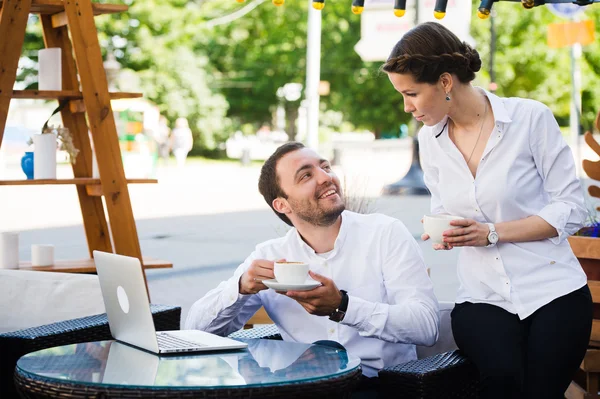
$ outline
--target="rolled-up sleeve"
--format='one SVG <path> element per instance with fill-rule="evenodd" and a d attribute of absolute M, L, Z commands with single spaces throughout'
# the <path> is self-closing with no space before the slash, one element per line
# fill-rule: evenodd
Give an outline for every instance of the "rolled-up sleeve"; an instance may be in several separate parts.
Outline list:
<path fill-rule="evenodd" d="M 190 309 L 185 324 L 185 329 L 196 329 L 224 336 L 240 329 L 262 305 L 259 295 L 243 295 L 239 293 L 239 281 L 241 276 L 258 256 L 256 250 L 238 267 L 231 278 L 222 282 L 214 289 L 208 292 L 205 296 L 194 303 Z"/>
<path fill-rule="evenodd" d="M 395 342 L 431 346 L 437 341 L 439 328 L 439 305 L 433 291 L 433 285 L 427 273 L 423 257 L 420 248 L 412 236 L 401 222 L 394 222 L 387 233 L 386 241 L 384 245 L 385 256 L 382 268 L 387 303 L 369 301 L 349 294 L 348 310 L 342 323 L 356 328 L 361 336 L 377 338 L 390 342 Z"/>
<path fill-rule="evenodd" d="M 576 168 L 571 150 L 563 139 L 558 125 L 551 111 L 546 106 L 540 105 L 539 115 L 533 117 L 530 132 L 530 146 L 537 169 L 544 182 L 544 189 L 551 201 L 537 213 L 542 218 L 557 230 L 559 235 L 550 239 L 554 244 L 558 244 L 579 230 L 584 224 L 588 214 L 584 204 L 583 193 L 580 182 L 576 175 Z"/>

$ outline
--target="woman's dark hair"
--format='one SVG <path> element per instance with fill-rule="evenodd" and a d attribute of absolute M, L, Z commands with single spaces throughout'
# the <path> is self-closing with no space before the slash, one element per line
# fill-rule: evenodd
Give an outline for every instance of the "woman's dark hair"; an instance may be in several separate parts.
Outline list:
<path fill-rule="evenodd" d="M 287 196 L 280 186 L 276 170 L 278 161 L 284 156 L 289 153 L 300 149 L 305 148 L 304 144 L 297 142 L 289 142 L 282 145 L 266 160 L 261 169 L 258 185 L 259 191 L 262 195 L 267 203 L 279 218 L 289 225 L 294 226 L 290 220 L 285 214 L 277 212 L 273 207 L 273 200 L 280 197 L 287 199 Z"/>
<path fill-rule="evenodd" d="M 467 83 L 475 79 L 475 73 L 481 69 L 481 60 L 478 52 L 465 42 L 460 41 L 458 37 L 443 25 L 433 22 L 427 22 L 418 25 L 406 33 L 394 47 L 387 61 L 381 69 L 388 73 L 411 74 L 417 82 L 435 84 L 443 73 L 455 74 L 462 83 Z"/>

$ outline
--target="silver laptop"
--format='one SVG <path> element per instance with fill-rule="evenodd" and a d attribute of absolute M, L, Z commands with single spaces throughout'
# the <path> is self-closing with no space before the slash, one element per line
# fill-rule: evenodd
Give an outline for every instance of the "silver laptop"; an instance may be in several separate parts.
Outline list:
<path fill-rule="evenodd" d="M 156 332 L 153 321 L 141 267 L 140 261 L 136 258 L 98 251 L 93 251 L 97 271 L 108 318 L 111 334 L 117 340 L 157 354 L 239 349 L 246 348 L 248 344 L 197 330 L 182 330 L 162 332 Z"/>

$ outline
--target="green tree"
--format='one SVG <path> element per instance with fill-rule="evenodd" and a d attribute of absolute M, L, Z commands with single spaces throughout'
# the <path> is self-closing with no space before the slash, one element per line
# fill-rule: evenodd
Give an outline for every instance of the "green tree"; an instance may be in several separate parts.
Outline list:
<path fill-rule="evenodd" d="M 531 98 L 541 101 L 550 107 L 561 125 L 568 125 L 569 119 L 571 80 L 569 48 L 552 49 L 547 46 L 547 24 L 555 22 L 565 22 L 550 12 L 546 7 L 542 6 L 527 10 L 517 4 L 508 2 L 494 3 L 496 15 L 497 44 L 495 58 L 496 81 L 498 86 L 497 94 L 504 96 L 515 96 Z M 600 104 L 600 47 L 597 41 L 593 44 L 583 47 L 584 56 L 581 60 L 582 80 L 582 109 L 584 126 L 589 126 L 597 112 Z M 480 75 L 480 81 L 486 88 L 489 81 L 490 39 L 490 21 L 473 18 L 471 29 L 483 61 L 483 69 Z M 587 6 L 583 18 L 594 19 L 596 26 L 596 37 L 600 32 L 600 6 Z"/>

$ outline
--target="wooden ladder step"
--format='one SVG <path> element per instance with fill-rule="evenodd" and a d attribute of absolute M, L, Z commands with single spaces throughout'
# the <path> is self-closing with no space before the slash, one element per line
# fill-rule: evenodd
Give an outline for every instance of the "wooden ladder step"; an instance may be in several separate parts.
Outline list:
<path fill-rule="evenodd" d="M 66 185 L 70 184 L 79 185 L 101 185 L 101 180 L 97 178 L 69 178 L 67 179 L 42 179 L 4 180 L 0 180 L 0 186 L 9 185 Z M 158 183 L 158 179 L 145 179 L 140 178 L 136 179 L 127 179 L 127 183 L 132 184 L 151 184 Z"/>
<path fill-rule="evenodd" d="M 42 99 L 46 100 L 55 99 L 82 99 L 84 95 L 80 92 L 75 90 L 47 91 L 33 90 L 12 90 L 12 98 L 19 99 Z M 142 93 L 114 92 L 110 93 L 110 99 L 122 99 L 139 98 L 144 97 Z"/>
<path fill-rule="evenodd" d="M 56 14 L 64 11 L 64 5 L 62 0 L 33 0 L 30 10 L 31 13 L 40 14 Z M 127 11 L 129 7 L 127 5 L 117 4 L 108 4 L 92 3 L 93 14 L 96 15 L 110 14 L 119 13 Z M 0 0 L 0 7 L 1 9 L 5 1 Z"/>
<path fill-rule="evenodd" d="M 96 273 L 96 268 L 94 259 L 82 259 L 78 260 L 58 260 L 51 266 L 32 266 L 30 261 L 23 261 L 19 262 L 19 270 L 26 270 L 54 272 L 77 273 Z M 148 257 L 142 257 L 144 269 L 153 269 L 172 268 L 173 266 L 172 262 Z"/>

